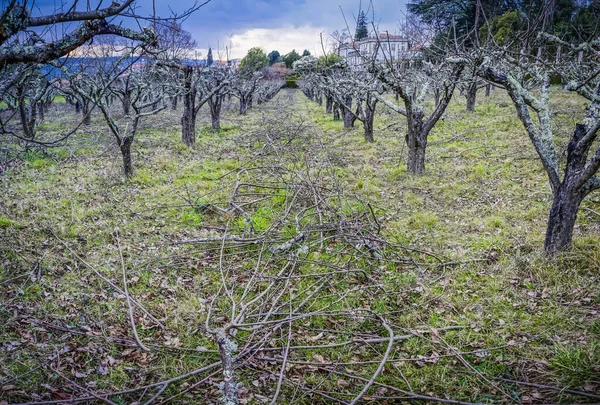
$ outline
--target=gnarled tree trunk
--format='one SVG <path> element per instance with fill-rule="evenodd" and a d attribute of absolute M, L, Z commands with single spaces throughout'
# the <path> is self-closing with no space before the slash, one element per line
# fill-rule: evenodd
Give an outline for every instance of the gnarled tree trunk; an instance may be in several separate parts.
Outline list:
<path fill-rule="evenodd" d="M 467 104 L 466 106 L 467 112 L 473 112 L 475 108 L 477 92 L 478 90 L 477 82 L 476 81 L 472 81 L 469 86 L 466 94 Z"/>
<path fill-rule="evenodd" d="M 583 147 L 578 147 L 579 142 L 585 137 L 588 131 L 588 126 L 577 123 L 570 143 L 567 148 L 567 159 L 564 178 L 558 187 L 554 187 L 552 207 L 549 214 L 544 247 L 546 252 L 551 255 L 571 248 L 574 229 L 579 208 L 586 195 L 591 191 L 582 180 L 581 173 L 586 169 L 587 156 L 592 145 L 591 142 Z"/>
<path fill-rule="evenodd" d="M 329 95 L 326 95 L 326 114 L 331 114 L 333 111 L 333 97 Z"/>
<path fill-rule="evenodd" d="M 133 137 L 125 137 L 119 146 L 122 154 L 124 173 L 127 178 L 131 178 L 134 174 L 132 162 L 131 151 L 131 146 L 133 142 Z"/>
<path fill-rule="evenodd" d="M 406 138 L 406 142 L 408 147 L 408 158 L 407 169 L 410 174 L 422 174 L 425 167 L 425 154 L 427 143 L 427 133 L 424 127 L 423 119 L 424 115 L 422 110 L 418 109 L 415 109 L 411 111 L 410 110 L 407 118 L 408 124 L 408 130 Z"/>
<path fill-rule="evenodd" d="M 219 130 L 221 129 L 220 124 L 220 118 L 223 98 L 221 94 L 216 94 L 208 100 L 211 116 L 212 129 Z"/>
<path fill-rule="evenodd" d="M 123 114 L 127 116 L 128 115 L 130 114 L 131 102 L 131 91 L 129 90 L 125 90 L 123 94 L 123 98 L 122 102 L 123 106 Z"/>
<path fill-rule="evenodd" d="M 181 120 L 182 132 L 182 140 L 185 145 L 190 146 L 195 145 L 196 110 L 195 106 L 196 92 L 195 88 L 193 88 L 192 84 L 193 68 L 188 66 L 184 72 L 184 108 Z"/>
<path fill-rule="evenodd" d="M 84 118 L 83 120 L 83 124 L 87 126 L 91 124 L 91 116 L 89 108 L 89 100 L 85 98 L 82 100 L 81 107 L 81 111 Z"/>
<path fill-rule="evenodd" d="M 346 96 L 344 102 L 345 104 L 346 105 L 342 107 L 342 117 L 344 125 L 344 128 L 353 128 L 356 120 L 356 117 L 351 110 L 352 108 L 352 97 L 350 96 Z"/>
<path fill-rule="evenodd" d="M 240 100 L 240 107 L 239 111 L 241 115 L 245 115 L 249 107 L 248 101 L 247 101 L 245 96 L 241 96 L 239 102 Z"/>
<path fill-rule="evenodd" d="M 365 140 L 370 143 L 374 143 L 374 120 L 377 102 L 377 99 L 373 97 L 369 94 L 365 103 L 365 107 L 363 123 Z"/>
<path fill-rule="evenodd" d="M 583 196 L 579 193 L 567 187 L 562 187 L 554 194 L 552 206 L 549 214 L 546 234 L 544 247 L 546 252 L 552 255 L 558 252 L 570 249 L 572 245 L 572 239 L 577 216 L 580 205 L 583 200 Z"/>
<path fill-rule="evenodd" d="M 338 103 L 334 103 L 333 106 L 333 117 L 334 121 L 339 121 L 340 119 L 340 107 Z"/>

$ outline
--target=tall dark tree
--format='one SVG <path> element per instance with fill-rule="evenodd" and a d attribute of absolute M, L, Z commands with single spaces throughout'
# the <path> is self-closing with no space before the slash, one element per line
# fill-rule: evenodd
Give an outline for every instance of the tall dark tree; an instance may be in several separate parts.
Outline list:
<path fill-rule="evenodd" d="M 310 50 L 309 52 L 306 48 L 303 52 L 302 57 L 309 56 L 311 56 Z"/>
<path fill-rule="evenodd" d="M 368 28 L 368 20 L 365 12 L 364 11 L 360 11 L 357 20 L 357 25 L 355 35 L 355 41 L 359 41 L 368 37 L 369 33 Z"/>
<path fill-rule="evenodd" d="M 208 53 L 207 56 L 207 66 L 212 66 L 214 62 L 212 50 L 213 49 L 209 47 Z"/>
<path fill-rule="evenodd" d="M 269 66 L 271 66 L 279 61 L 281 57 L 280 53 L 276 50 L 274 50 L 267 55 L 269 60 Z"/>
<path fill-rule="evenodd" d="M 301 56 L 294 49 L 293 51 L 289 53 L 283 57 L 283 60 L 287 68 L 292 68 L 294 63 L 295 62 L 301 59 Z"/>

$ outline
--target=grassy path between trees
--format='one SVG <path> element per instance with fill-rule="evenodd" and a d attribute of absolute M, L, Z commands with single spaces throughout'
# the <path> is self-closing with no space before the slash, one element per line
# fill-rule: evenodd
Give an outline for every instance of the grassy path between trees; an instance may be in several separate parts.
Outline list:
<path fill-rule="evenodd" d="M 230 290 L 235 302 L 248 302 L 272 283 L 290 301 L 307 299 L 302 318 L 275 330 L 241 331 L 233 338 L 242 352 L 269 335 L 269 342 L 238 368 L 241 403 L 268 403 L 277 390 L 284 350 L 288 346 L 278 403 L 333 403 L 329 396 L 348 402 L 387 361 L 363 399 L 391 403 L 407 393 L 472 402 L 571 403 L 599 402 L 589 395 L 600 395 L 600 222 L 597 196 L 585 201 L 578 221 L 573 252 L 553 261 L 543 257 L 542 246 L 550 194 L 542 168 L 505 95 L 495 92 L 488 100 L 482 97 L 473 114 L 466 114 L 463 99 L 457 98 L 431 136 L 425 175 L 414 178 L 405 172 L 404 123 L 381 109 L 376 119 L 375 144 L 366 144 L 360 127 L 347 131 L 296 90 L 287 90 L 242 118 L 229 109 L 221 131 L 211 131 L 206 119 L 194 148 L 182 146 L 178 112 L 168 111 L 148 119 L 134 146 L 135 177 L 127 182 L 122 179 L 119 154 L 97 116 L 88 132 L 61 149 L 27 154 L 18 166 L 0 177 L 0 404 L 69 399 L 74 394 L 115 392 L 155 384 L 219 362 L 217 347 L 204 322 L 208 316 L 215 327 L 231 322 Z M 221 378 L 216 367 L 169 384 L 155 403 L 188 389 L 173 403 L 218 403 Z M 556 92 L 557 125 L 572 128 L 581 100 Z M 134 322 L 146 353 L 134 341 L 122 280 L 124 268 L 129 295 L 165 327 L 134 306 Z M 141 400 L 142 391 L 108 397 L 117 404 L 147 401 L 157 390 L 153 388 Z M 293 277 L 280 275 L 281 268 L 293 268 Z M 390 331 L 401 338 L 389 347 Z M 61 105 L 59 123 L 69 122 Z M 559 388 L 581 391 L 589 396 L 571 394 Z M 264 316 L 264 307 L 257 307 L 253 316 Z M 122 290 L 112 288 L 98 273 Z"/>

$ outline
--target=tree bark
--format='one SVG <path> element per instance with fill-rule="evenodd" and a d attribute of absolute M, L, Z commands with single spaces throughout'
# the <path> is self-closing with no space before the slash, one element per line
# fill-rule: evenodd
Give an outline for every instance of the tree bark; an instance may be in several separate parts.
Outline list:
<path fill-rule="evenodd" d="M 352 100 L 351 96 L 346 96 L 344 101 L 345 105 L 342 109 L 342 117 L 344 125 L 344 128 L 353 128 L 356 118 L 354 114 L 353 114 L 351 110 L 352 106 Z"/>
<path fill-rule="evenodd" d="M 591 142 L 583 147 L 578 147 L 579 142 L 586 136 L 588 129 L 587 125 L 577 124 L 570 142 L 567 148 L 567 159 L 564 178 L 559 187 L 554 187 L 553 194 L 553 203 L 549 214 L 544 248 L 547 254 L 552 255 L 571 248 L 574 228 L 579 208 L 584 198 L 591 191 L 585 187 L 585 180 L 581 186 L 581 173 L 585 170 L 588 154 L 592 144 Z"/>
<path fill-rule="evenodd" d="M 331 114 L 333 111 L 333 97 L 328 95 L 326 97 L 326 114 Z"/>
<path fill-rule="evenodd" d="M 172 98 L 171 96 L 171 108 L 173 111 L 177 110 L 178 102 L 178 98 L 177 96 L 173 96 Z"/>
<path fill-rule="evenodd" d="M 421 174 L 424 172 L 425 164 L 425 154 L 427 143 L 427 135 L 423 127 L 423 112 L 419 109 L 409 111 L 408 122 L 408 130 L 406 138 L 406 142 L 408 147 L 408 158 L 407 169 L 410 174 Z"/>
<path fill-rule="evenodd" d="M 477 81 L 472 81 L 467 90 L 466 99 L 467 97 L 467 107 L 466 105 L 467 112 L 473 112 L 475 108 L 477 92 L 478 90 Z"/>
<path fill-rule="evenodd" d="M 235 354 L 238 349 L 237 345 L 230 339 L 225 331 L 219 330 L 216 335 L 217 344 L 219 349 L 220 356 L 223 372 L 223 381 L 220 385 L 220 389 L 222 394 L 222 403 L 226 405 L 235 405 L 239 404 L 237 378 L 234 367 L 235 359 Z"/>
<path fill-rule="evenodd" d="M 365 140 L 370 143 L 374 143 L 374 120 L 377 102 L 377 99 L 369 95 L 366 101 L 365 106 L 365 113 L 363 123 Z"/>
<path fill-rule="evenodd" d="M 562 188 L 555 194 L 553 201 L 548 220 L 544 249 L 548 254 L 553 255 L 561 251 L 567 250 L 571 248 L 574 228 L 579 208 L 583 199 L 579 193 L 574 192 L 566 187 Z"/>
<path fill-rule="evenodd" d="M 217 94 L 208 100 L 211 117 L 212 128 L 215 130 L 221 130 L 220 123 L 220 117 L 222 105 L 223 100 L 221 95 Z"/>
<path fill-rule="evenodd" d="M 91 124 L 91 114 L 89 114 L 89 102 L 90 101 L 85 98 L 82 100 L 81 111 L 84 118 L 83 120 L 83 124 L 87 126 Z"/>
<path fill-rule="evenodd" d="M 334 103 L 333 108 L 333 117 L 334 121 L 339 121 L 340 119 L 340 108 L 338 103 Z"/>
<path fill-rule="evenodd" d="M 439 89 L 435 89 L 434 92 L 434 104 L 436 108 L 437 108 L 440 102 L 440 98 L 441 96 L 440 91 Z"/>
<path fill-rule="evenodd" d="M 132 162 L 131 151 L 131 146 L 133 141 L 133 137 L 128 137 L 123 139 L 121 143 L 120 148 L 122 154 L 124 173 L 127 178 L 131 178 L 134 174 Z"/>
<path fill-rule="evenodd" d="M 131 100 L 131 92 L 127 90 L 124 92 L 122 104 L 123 104 L 123 114 L 126 116 L 130 114 Z"/>
<path fill-rule="evenodd" d="M 37 109 L 39 116 L 39 122 L 43 122 L 45 119 L 45 113 L 46 109 L 43 102 L 39 102 L 37 105 Z"/>
<path fill-rule="evenodd" d="M 248 104 L 244 96 L 243 96 L 241 97 L 240 98 L 240 113 L 241 115 L 245 115 L 248 109 L 249 109 Z"/>
<path fill-rule="evenodd" d="M 192 86 L 192 78 L 193 72 L 192 67 L 187 66 L 184 75 L 184 87 L 185 91 L 184 98 L 184 107 L 181 120 L 182 132 L 182 140 L 185 145 L 192 146 L 195 144 L 195 131 L 196 113 L 195 108 L 196 90 Z"/>
<path fill-rule="evenodd" d="M 374 133 L 373 122 L 374 114 L 370 112 L 369 108 L 368 110 L 367 108 L 365 119 L 363 123 L 365 140 L 370 143 L 374 143 Z"/>

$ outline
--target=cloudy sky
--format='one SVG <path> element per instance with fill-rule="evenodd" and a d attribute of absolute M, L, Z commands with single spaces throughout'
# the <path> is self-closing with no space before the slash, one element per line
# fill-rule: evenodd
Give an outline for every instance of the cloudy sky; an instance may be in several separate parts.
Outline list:
<path fill-rule="evenodd" d="M 242 57 L 250 47 L 261 46 L 267 53 L 275 49 L 283 54 L 295 49 L 300 52 L 305 48 L 314 53 L 322 53 L 318 34 L 323 32 L 326 39 L 333 30 L 346 28 L 342 10 L 349 24 L 353 30 L 360 4 L 360 0 L 213 0 L 184 23 L 184 27 L 193 34 L 201 48 L 231 46 L 235 57 Z M 375 20 L 381 30 L 396 32 L 399 19 L 403 18 L 405 0 L 374 0 Z M 369 1 L 363 1 L 363 8 L 368 9 Z M 165 14 L 168 8 L 160 11 Z M 368 13 L 372 18 L 372 9 Z M 179 3 L 178 7 L 185 6 Z"/>
<path fill-rule="evenodd" d="M 267 52 L 278 50 L 282 55 L 294 49 L 300 52 L 306 48 L 314 54 L 321 54 L 319 35 L 322 31 L 326 39 L 332 31 L 346 28 L 342 9 L 352 30 L 355 24 L 355 18 L 359 10 L 360 0 L 213 0 L 191 15 L 184 23 L 184 28 L 192 33 L 197 42 L 201 52 L 205 55 L 209 46 L 213 48 L 213 53 L 217 49 L 231 48 L 231 58 L 243 57 L 250 47 L 259 46 Z M 373 0 L 375 15 L 375 22 L 381 31 L 396 32 L 399 20 L 404 18 L 404 13 L 406 0 Z M 165 17 L 171 16 L 174 12 L 180 15 L 195 4 L 195 0 L 156 0 L 157 15 Z M 34 2 L 39 12 L 47 12 L 54 8 L 69 7 L 74 0 L 29 0 Z M 137 14 L 148 16 L 152 14 L 152 0 L 136 0 Z M 369 9 L 369 17 L 371 20 L 373 10 L 369 8 L 369 0 L 362 0 L 364 10 Z M 110 0 L 103 0 L 103 7 L 107 6 Z M 80 0 L 80 8 L 87 3 Z M 201 3 L 206 0 L 197 0 Z"/>

